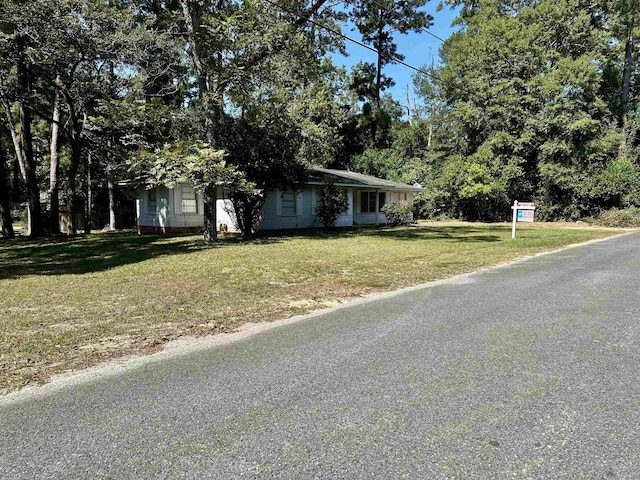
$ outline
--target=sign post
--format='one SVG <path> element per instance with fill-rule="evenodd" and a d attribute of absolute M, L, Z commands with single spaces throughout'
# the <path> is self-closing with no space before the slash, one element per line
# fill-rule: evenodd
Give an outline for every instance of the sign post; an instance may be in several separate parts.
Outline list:
<path fill-rule="evenodd" d="M 512 239 L 516 238 L 516 226 L 517 222 L 533 222 L 534 220 L 535 207 L 534 203 L 519 203 L 516 199 L 513 206 L 511 207 L 513 211 L 512 230 Z"/>

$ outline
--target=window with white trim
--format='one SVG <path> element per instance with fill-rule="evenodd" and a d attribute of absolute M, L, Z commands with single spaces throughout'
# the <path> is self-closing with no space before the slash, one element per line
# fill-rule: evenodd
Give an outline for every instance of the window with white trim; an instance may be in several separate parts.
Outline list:
<path fill-rule="evenodd" d="M 192 185 L 181 185 L 181 212 L 184 214 L 197 214 L 198 210 L 197 195 Z"/>

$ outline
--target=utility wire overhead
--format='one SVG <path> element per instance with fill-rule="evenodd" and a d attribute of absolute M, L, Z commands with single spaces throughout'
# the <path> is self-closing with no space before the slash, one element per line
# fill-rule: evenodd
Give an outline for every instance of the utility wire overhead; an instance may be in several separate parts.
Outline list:
<path fill-rule="evenodd" d="M 378 50 L 357 40 L 346 35 L 341 32 L 321 24 L 311 19 L 306 22 L 312 24 L 342 38 L 371 51 L 377 54 L 379 54 Z M 394 62 L 404 66 L 418 73 L 425 75 L 430 78 L 444 83 L 442 79 L 436 75 L 421 68 L 416 67 L 402 60 L 395 55 L 392 57 Z M 489 102 L 489 99 L 483 97 L 472 91 L 455 84 L 448 84 L 453 88 L 477 98 L 484 102 Z M 271 0 L 263 0 L 267 3 L 292 16 L 293 17 L 298 18 L 299 14 L 284 7 Z"/>
<path fill-rule="evenodd" d="M 429 27 L 419 27 L 421 32 L 425 33 L 435 38 L 441 42 L 444 43 L 446 40 L 435 34 L 431 32 L 428 28 Z M 373 4 L 381 9 L 384 9 L 384 5 L 377 1 L 372 1 Z"/>

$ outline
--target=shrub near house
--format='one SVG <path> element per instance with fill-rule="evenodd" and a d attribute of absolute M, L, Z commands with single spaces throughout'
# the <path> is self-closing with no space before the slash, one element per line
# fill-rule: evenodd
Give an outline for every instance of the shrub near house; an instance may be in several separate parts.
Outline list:
<path fill-rule="evenodd" d="M 388 226 L 409 225 L 413 220 L 413 207 L 408 201 L 401 201 L 390 203 L 383 206 L 381 211 L 383 212 L 386 217 Z"/>
<path fill-rule="evenodd" d="M 339 216 L 348 209 L 349 205 L 347 198 L 346 193 L 338 188 L 330 177 L 327 177 L 325 184 L 319 193 L 318 205 L 316 211 L 317 216 L 325 228 L 329 228 L 334 227 Z"/>

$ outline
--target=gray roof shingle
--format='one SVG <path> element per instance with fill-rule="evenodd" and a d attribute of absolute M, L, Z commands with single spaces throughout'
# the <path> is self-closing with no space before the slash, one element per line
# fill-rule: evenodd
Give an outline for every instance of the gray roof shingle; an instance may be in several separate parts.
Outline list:
<path fill-rule="evenodd" d="M 328 169 L 318 167 L 314 167 L 310 169 L 309 181 L 306 183 L 313 184 L 320 184 L 324 183 L 325 176 L 329 176 L 333 178 L 334 183 L 339 186 L 347 186 L 377 188 L 388 190 L 413 191 L 423 191 L 423 188 L 417 184 L 413 186 L 406 184 L 382 179 L 372 176 L 344 170 Z"/>

